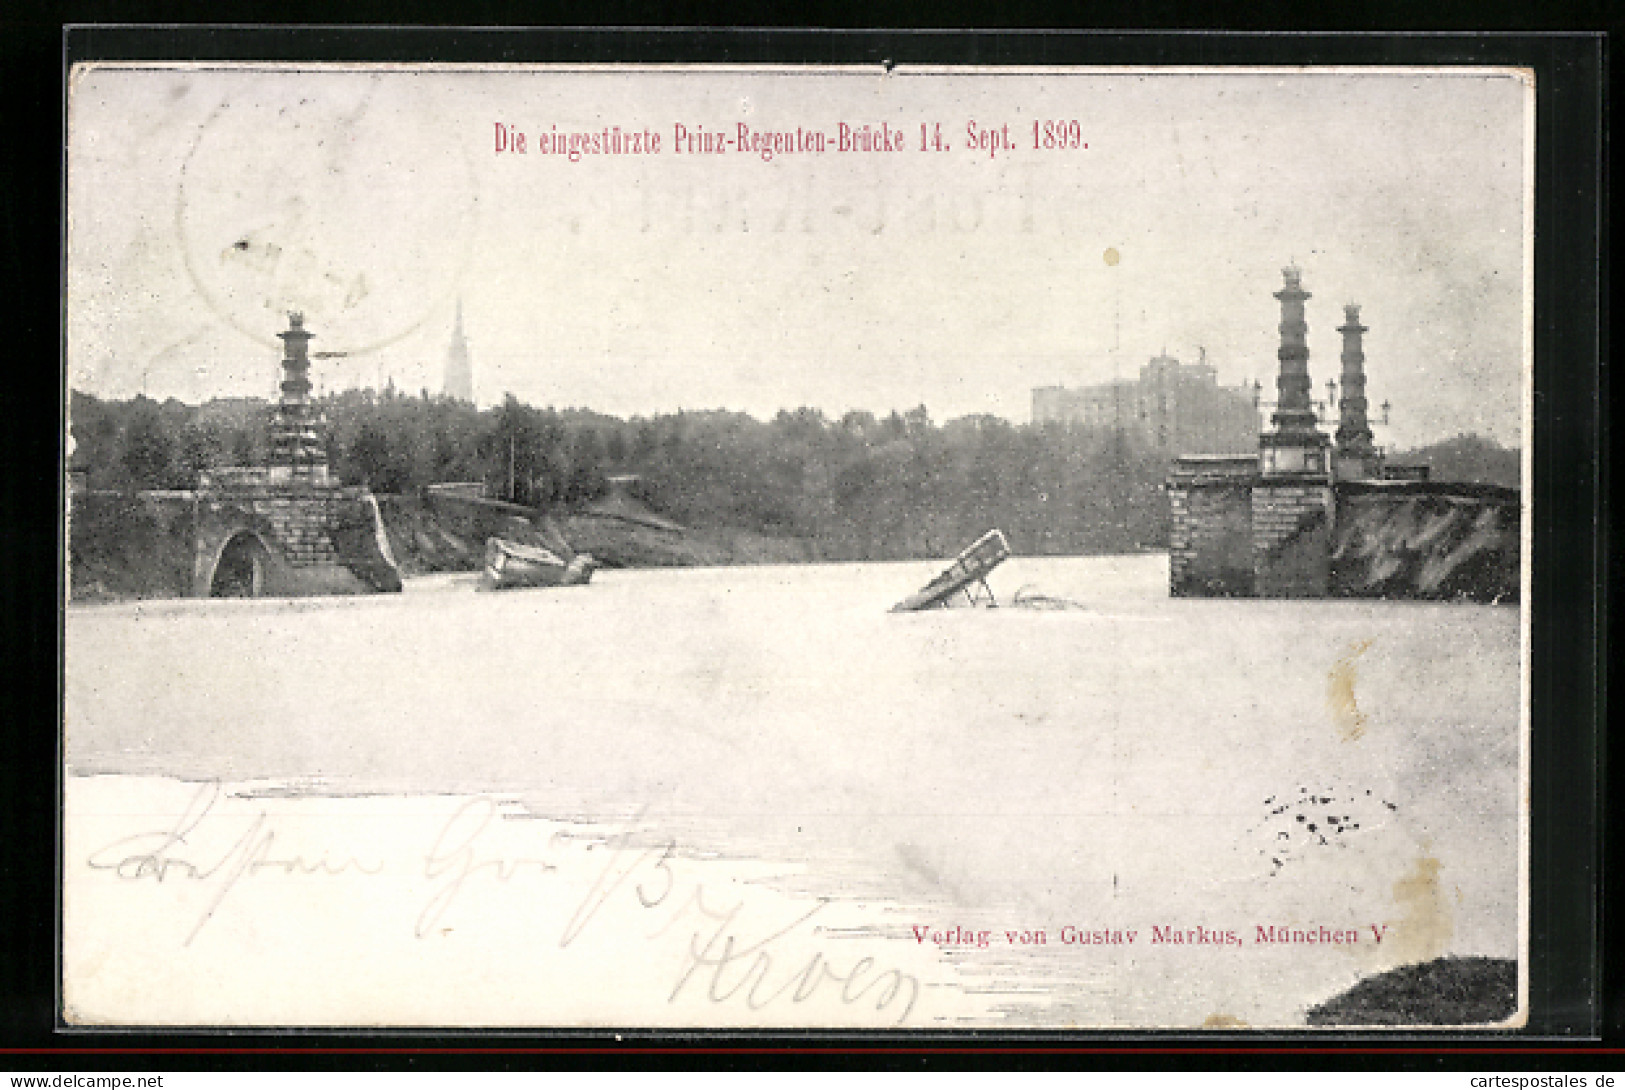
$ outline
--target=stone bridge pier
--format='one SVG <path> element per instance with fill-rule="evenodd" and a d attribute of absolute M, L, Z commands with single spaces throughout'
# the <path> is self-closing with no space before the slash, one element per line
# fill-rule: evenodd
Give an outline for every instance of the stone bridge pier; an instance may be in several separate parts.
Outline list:
<path fill-rule="evenodd" d="M 325 479 L 274 478 L 265 471 L 235 470 L 205 481 L 194 495 L 195 547 L 191 593 L 195 596 L 290 596 L 392 592 L 401 590 L 401 576 L 390 549 L 375 498 L 366 489 L 333 485 Z"/>
<path fill-rule="evenodd" d="M 101 579 L 117 584 L 110 593 L 210 596 L 293 596 L 398 592 L 403 586 L 375 497 L 366 488 L 342 485 L 328 474 L 322 416 L 311 401 L 309 342 L 314 336 L 295 312 L 279 337 L 284 343 L 281 395 L 269 427 L 270 456 L 268 465 L 214 468 L 201 474 L 195 491 L 145 491 L 132 495 L 78 496 L 70 513 L 70 548 L 93 593 L 109 592 Z"/>

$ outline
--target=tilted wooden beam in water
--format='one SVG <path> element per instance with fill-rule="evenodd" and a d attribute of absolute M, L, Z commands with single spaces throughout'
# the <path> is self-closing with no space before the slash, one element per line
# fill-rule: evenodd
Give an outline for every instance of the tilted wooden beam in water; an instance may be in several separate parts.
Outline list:
<path fill-rule="evenodd" d="M 973 584 L 981 582 L 985 591 L 985 577 L 1012 553 L 1001 530 L 993 529 L 984 535 L 958 555 L 951 565 L 919 591 L 893 606 L 890 612 L 910 612 L 943 606 L 956 593 L 967 590 Z"/>

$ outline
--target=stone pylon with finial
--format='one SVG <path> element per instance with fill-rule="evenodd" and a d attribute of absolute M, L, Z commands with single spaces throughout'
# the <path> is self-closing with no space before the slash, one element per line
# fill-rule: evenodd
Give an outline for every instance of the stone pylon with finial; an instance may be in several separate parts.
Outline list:
<path fill-rule="evenodd" d="M 284 345 L 279 400 L 271 430 L 271 467 L 279 474 L 325 477 L 327 469 L 325 444 L 310 396 L 312 388 L 309 376 L 310 364 L 308 343 L 315 336 L 304 328 L 303 314 L 292 311 L 289 315 L 289 329 L 277 335 Z"/>
<path fill-rule="evenodd" d="M 1325 452 L 1327 437 L 1318 430 L 1308 367 L 1307 325 L 1304 304 L 1312 295 L 1303 288 L 1300 270 L 1293 264 L 1283 269 L 1284 287 L 1273 295 L 1281 304 L 1280 345 L 1278 350 L 1277 405 L 1271 419 L 1274 429 L 1260 436 L 1261 470 L 1267 474 L 1319 474 L 1327 471 Z"/>
<path fill-rule="evenodd" d="M 1363 335 L 1369 328 L 1362 324 L 1359 304 L 1349 304 L 1344 306 L 1345 322 L 1338 328 L 1343 337 L 1339 425 L 1336 432 L 1336 464 L 1338 477 L 1349 479 L 1372 478 L 1381 475 L 1381 461 L 1369 422 L 1366 392 L 1365 356 L 1363 350 Z"/>

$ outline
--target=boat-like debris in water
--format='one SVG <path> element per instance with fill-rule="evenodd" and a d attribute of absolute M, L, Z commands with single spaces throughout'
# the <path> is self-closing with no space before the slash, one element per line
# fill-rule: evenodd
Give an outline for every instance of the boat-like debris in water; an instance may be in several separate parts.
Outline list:
<path fill-rule="evenodd" d="M 985 534 L 959 554 L 946 569 L 917 592 L 894 605 L 890 612 L 908 612 L 947 607 L 962 593 L 970 605 L 997 604 L 984 578 L 1012 553 L 1002 532 L 996 529 Z"/>
<path fill-rule="evenodd" d="M 538 545 L 525 544 L 498 537 L 492 537 L 487 540 L 482 584 L 489 589 L 502 589 L 580 585 L 588 582 L 598 565 L 591 555 L 582 553 L 567 561 L 551 551 Z"/>

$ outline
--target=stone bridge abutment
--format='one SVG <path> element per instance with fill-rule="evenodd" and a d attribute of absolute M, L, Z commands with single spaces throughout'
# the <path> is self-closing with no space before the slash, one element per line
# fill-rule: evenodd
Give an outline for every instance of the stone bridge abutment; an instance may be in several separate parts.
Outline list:
<path fill-rule="evenodd" d="M 239 479 L 219 485 L 209 484 L 195 492 L 195 549 L 191 593 L 198 597 L 249 594 L 272 596 L 390 592 L 401 589 L 400 575 L 388 545 L 375 499 L 365 489 L 304 482 L 246 481 Z"/>

